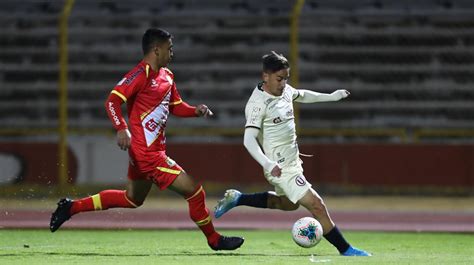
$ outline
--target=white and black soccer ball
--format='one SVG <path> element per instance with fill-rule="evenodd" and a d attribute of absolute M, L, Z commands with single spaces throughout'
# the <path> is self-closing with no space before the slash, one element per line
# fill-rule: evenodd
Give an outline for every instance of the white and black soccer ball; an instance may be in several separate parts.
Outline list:
<path fill-rule="evenodd" d="M 315 219 L 311 217 L 303 217 L 296 221 L 293 226 L 292 231 L 292 236 L 295 243 L 302 247 L 306 248 L 310 248 L 316 246 L 321 240 L 323 236 L 323 229 L 320 223 Z"/>

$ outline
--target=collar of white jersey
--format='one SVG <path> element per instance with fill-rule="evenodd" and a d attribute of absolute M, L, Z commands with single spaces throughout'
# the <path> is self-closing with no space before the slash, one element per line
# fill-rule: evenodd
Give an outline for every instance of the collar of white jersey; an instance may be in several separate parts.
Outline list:
<path fill-rule="evenodd" d="M 263 81 L 259 83 L 258 84 L 256 88 L 259 91 L 265 96 L 271 98 L 275 98 L 275 99 L 283 97 L 284 93 L 288 88 L 289 85 L 287 83 L 283 91 L 282 95 L 278 96 L 275 96 L 267 92 L 263 89 L 263 85 L 264 83 Z"/>

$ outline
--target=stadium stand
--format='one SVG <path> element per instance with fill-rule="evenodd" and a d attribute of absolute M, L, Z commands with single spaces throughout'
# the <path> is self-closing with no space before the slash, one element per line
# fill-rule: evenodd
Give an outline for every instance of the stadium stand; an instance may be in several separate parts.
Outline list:
<path fill-rule="evenodd" d="M 411 1 L 368 0 L 362 1 L 332 0 L 306 0 L 300 20 L 300 87 L 325 92 L 344 87 L 352 92 L 350 100 L 338 103 L 307 104 L 301 106 L 301 126 L 307 128 L 474 128 L 474 2 L 466 0 L 433 0 Z M 80 0 L 75 3 L 69 22 L 69 126 L 80 128 L 111 128 L 102 105 L 108 92 L 141 57 L 140 44 L 142 34 L 147 27 L 164 27 L 175 36 L 175 57 L 170 67 L 174 73 L 183 98 L 192 103 L 205 103 L 212 107 L 217 115 L 216 120 L 170 119 L 171 124 L 185 128 L 204 127 L 241 128 L 244 123 L 243 109 L 247 98 L 260 78 L 260 57 L 271 49 L 288 55 L 289 19 L 293 1 L 210 0 L 112 1 Z M 6 0 L 0 2 L 0 122 L 7 128 L 53 128 L 57 126 L 58 52 L 58 17 L 64 1 Z"/>

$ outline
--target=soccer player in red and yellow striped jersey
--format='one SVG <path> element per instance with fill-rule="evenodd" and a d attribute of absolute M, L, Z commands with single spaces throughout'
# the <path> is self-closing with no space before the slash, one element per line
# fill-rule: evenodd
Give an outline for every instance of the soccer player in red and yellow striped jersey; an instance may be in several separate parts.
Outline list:
<path fill-rule="evenodd" d="M 166 142 L 165 131 L 167 119 L 170 114 L 181 117 L 208 117 L 213 115 L 212 111 L 205 105 L 191 106 L 182 100 L 175 83 L 173 73 L 166 67 L 172 59 L 173 53 L 172 35 L 163 29 L 148 29 L 143 36 L 142 43 L 144 58 L 138 65 L 125 75 L 123 79 L 114 87 L 105 104 L 108 115 L 117 133 L 117 143 L 122 150 L 128 150 L 130 159 L 128 171 L 128 184 L 126 190 L 104 190 L 95 195 L 81 199 L 73 200 L 67 198 L 61 199 L 58 203 L 58 207 L 51 217 L 50 228 L 52 232 L 56 231 L 62 224 L 76 214 L 85 211 L 104 210 L 117 207 L 128 208 L 135 208 L 142 205 L 154 182 L 161 190 L 170 189 L 183 196 L 188 201 L 190 217 L 202 231 L 206 237 L 210 247 L 215 250 L 233 250 L 239 248 L 244 242 L 244 238 L 223 236 L 215 231 L 209 212 L 205 204 L 205 190 L 174 161 L 166 155 Z M 127 103 L 127 112 L 129 120 L 127 125 L 120 107 L 122 103 Z"/>

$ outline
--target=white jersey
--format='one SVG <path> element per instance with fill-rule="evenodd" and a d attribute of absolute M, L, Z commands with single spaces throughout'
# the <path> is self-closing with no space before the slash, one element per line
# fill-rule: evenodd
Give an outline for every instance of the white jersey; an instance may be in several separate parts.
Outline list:
<path fill-rule="evenodd" d="M 299 93 L 297 90 L 289 85 L 286 85 L 281 96 L 274 96 L 264 91 L 260 83 L 254 90 L 248 101 L 245 109 L 246 123 L 245 128 L 251 127 L 259 129 L 258 141 L 262 148 L 264 153 L 270 160 L 274 161 L 283 166 L 298 159 L 299 153 L 296 138 L 296 132 L 293 107 L 293 101 L 298 97 Z"/>

